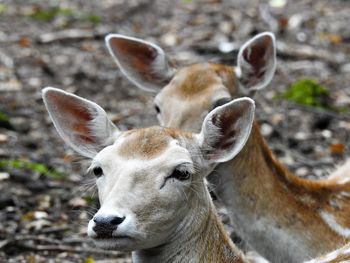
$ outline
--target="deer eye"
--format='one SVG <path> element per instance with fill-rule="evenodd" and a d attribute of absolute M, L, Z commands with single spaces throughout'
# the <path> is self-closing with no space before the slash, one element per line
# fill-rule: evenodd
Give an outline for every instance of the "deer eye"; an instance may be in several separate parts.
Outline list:
<path fill-rule="evenodd" d="M 102 176 L 103 175 L 103 171 L 101 167 L 94 167 L 93 169 L 93 173 L 97 178 Z"/>
<path fill-rule="evenodd" d="M 185 170 L 184 170 L 175 169 L 168 178 L 174 178 L 180 181 L 183 181 L 187 180 L 191 177 L 191 173 L 189 171 Z"/>
<path fill-rule="evenodd" d="M 156 114 L 160 114 L 161 111 L 158 105 L 154 105 L 155 111 L 158 113 Z"/>

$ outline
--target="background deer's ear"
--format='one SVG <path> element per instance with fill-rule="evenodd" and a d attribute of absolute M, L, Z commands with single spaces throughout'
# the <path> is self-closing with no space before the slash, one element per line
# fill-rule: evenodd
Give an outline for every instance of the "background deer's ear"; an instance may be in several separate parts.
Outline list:
<path fill-rule="evenodd" d="M 276 66 L 276 46 L 275 37 L 273 33 L 268 32 L 264 32 L 255 36 L 244 44 L 241 48 L 238 55 L 237 62 L 237 76 L 242 87 L 247 93 L 265 88 L 269 84 L 273 77 L 275 72 Z"/>
<path fill-rule="evenodd" d="M 199 136 L 199 143 L 205 158 L 212 163 L 219 163 L 228 161 L 232 159 L 241 151 L 249 137 L 254 119 L 255 104 L 253 100 L 249 98 L 239 98 L 216 108 L 208 114 L 203 123 L 202 130 Z"/>
<path fill-rule="evenodd" d="M 76 151 L 85 157 L 92 158 L 103 148 L 112 142 L 113 135 L 118 131 L 112 122 L 108 118 L 104 110 L 96 104 L 90 101 L 58 89 L 48 87 L 48 88 L 43 89 L 42 94 L 43 100 L 56 129 L 64 141 Z"/>
<path fill-rule="evenodd" d="M 167 58 L 163 50 L 158 46 L 140 39 L 125 36 L 117 34 L 110 34 L 106 36 L 105 41 L 109 51 L 124 75 L 132 82 L 141 89 L 155 92 L 167 85 L 175 73 L 175 69 Z"/>

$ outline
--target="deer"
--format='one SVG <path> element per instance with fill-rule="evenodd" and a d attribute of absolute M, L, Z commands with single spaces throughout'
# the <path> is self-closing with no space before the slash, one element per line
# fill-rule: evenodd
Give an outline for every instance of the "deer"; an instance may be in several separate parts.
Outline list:
<path fill-rule="evenodd" d="M 250 246 L 267 259 L 274 262 L 300 262 L 311 259 L 344 245 L 350 238 L 350 183 L 348 179 L 350 175 L 350 161 L 329 178 L 321 180 L 300 179 L 279 162 L 268 146 L 260 132 L 259 126 L 254 120 L 250 135 L 244 147 L 234 159 L 218 164 L 208 178 L 215 194 L 228 211 L 232 224 L 238 233 Z M 273 33 L 264 32 L 247 41 L 239 51 L 236 66 L 207 63 L 193 64 L 177 69 L 159 46 L 137 38 L 114 34 L 107 35 L 105 39 L 108 50 L 124 75 L 137 87 L 157 94 L 154 99 L 155 107 L 160 125 L 198 133 L 203 120 L 211 110 L 242 96 L 252 96 L 270 83 L 276 68 L 276 42 Z"/>
<path fill-rule="evenodd" d="M 79 154 L 91 160 L 89 170 L 96 178 L 100 207 L 88 224 L 88 235 L 99 248 L 126 251 L 132 251 L 133 262 L 138 263 L 180 262 L 205 263 L 219 262 L 226 263 L 267 262 L 250 260 L 234 245 L 226 233 L 217 215 L 204 179 L 218 164 L 234 158 L 240 152 L 247 140 L 253 124 L 255 106 L 254 101 L 249 98 L 236 99 L 211 111 L 205 119 L 200 133 L 193 133 L 157 126 L 126 131 L 121 131 L 115 126 L 101 107 L 93 102 L 64 91 L 49 87 L 42 90 L 43 100 L 50 117 L 58 133 L 67 144 Z"/>

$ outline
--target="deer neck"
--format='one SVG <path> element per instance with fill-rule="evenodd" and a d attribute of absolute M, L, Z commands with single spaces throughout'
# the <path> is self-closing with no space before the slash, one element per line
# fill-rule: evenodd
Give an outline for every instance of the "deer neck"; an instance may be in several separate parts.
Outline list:
<path fill-rule="evenodd" d="M 232 223 L 242 237 L 262 255 L 274 262 L 300 262 L 309 257 L 334 248 L 336 244 L 341 244 L 341 237 L 327 225 L 320 215 L 320 208 L 327 207 L 328 197 L 332 191 L 326 183 L 317 181 L 302 179 L 292 174 L 277 160 L 268 147 L 260 132 L 259 126 L 254 122 L 250 137 L 241 152 L 234 159 L 229 162 L 218 165 L 214 170 L 213 177 L 208 179 L 215 184 L 215 192 L 228 210 Z M 323 239 L 330 242 L 316 242 Z"/>
<path fill-rule="evenodd" d="M 137 251 L 133 252 L 133 262 L 138 263 L 154 263 L 158 262 L 171 263 L 189 262 L 194 263 L 207 263 L 211 262 L 234 263 L 238 262 L 242 263 L 246 262 L 238 249 L 234 245 L 225 232 L 223 226 L 219 220 L 216 213 L 209 194 L 204 185 L 199 196 L 203 196 L 192 207 L 191 214 L 184 218 L 182 223 L 172 236 L 168 242 L 158 247 L 144 250 Z"/>

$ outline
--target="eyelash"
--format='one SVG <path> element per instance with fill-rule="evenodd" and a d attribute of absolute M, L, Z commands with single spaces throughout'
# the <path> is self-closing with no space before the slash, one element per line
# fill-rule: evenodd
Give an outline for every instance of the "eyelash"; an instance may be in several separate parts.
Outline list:
<path fill-rule="evenodd" d="M 180 181 L 184 181 L 189 179 L 191 175 L 191 173 L 189 171 L 185 170 L 180 170 L 176 168 L 175 168 L 171 174 L 171 175 L 167 177 L 167 179 L 172 178 L 174 178 Z"/>

